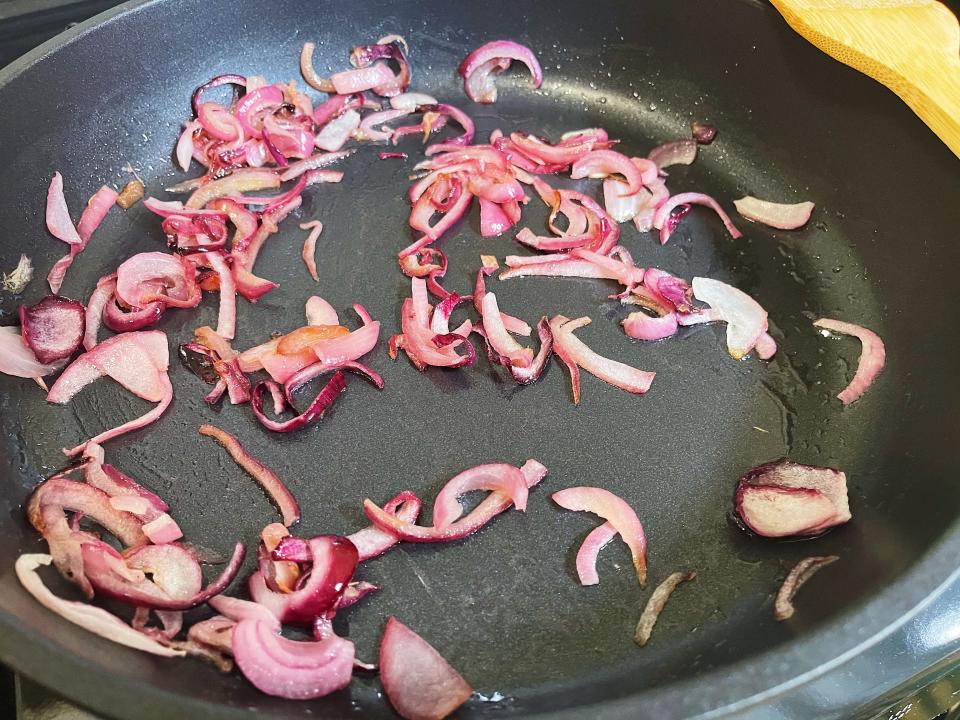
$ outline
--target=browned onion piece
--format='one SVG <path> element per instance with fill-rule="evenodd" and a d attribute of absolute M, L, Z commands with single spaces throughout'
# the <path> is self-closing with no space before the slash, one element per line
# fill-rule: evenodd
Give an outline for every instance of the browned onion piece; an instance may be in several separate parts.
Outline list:
<path fill-rule="evenodd" d="M 641 647 L 646 645 L 649 640 L 658 618 L 663 609 L 673 592 L 682 582 L 695 580 L 696 572 L 674 572 L 654 590 L 645 607 L 635 631 L 634 640 Z"/>
<path fill-rule="evenodd" d="M 295 497 L 275 473 L 255 458 L 243 447 L 235 436 L 219 428 L 205 423 L 199 427 L 200 434 L 213 438 L 225 449 L 239 466 L 258 482 L 263 489 L 280 509 L 283 519 L 284 525 L 288 527 L 300 519 L 300 509 Z"/>
<path fill-rule="evenodd" d="M 794 596 L 805 583 L 820 569 L 838 560 L 839 556 L 811 556 L 800 561 L 791 569 L 777 593 L 774 603 L 774 618 L 778 621 L 783 621 L 792 617 L 795 611 L 792 601 Z"/>

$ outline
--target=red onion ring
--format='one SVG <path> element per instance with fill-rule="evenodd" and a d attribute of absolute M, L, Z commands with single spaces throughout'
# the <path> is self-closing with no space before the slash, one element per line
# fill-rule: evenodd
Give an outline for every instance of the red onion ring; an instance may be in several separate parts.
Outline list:
<path fill-rule="evenodd" d="M 848 386 L 836 396 L 847 406 L 859 399 L 867 390 L 882 370 L 885 364 L 885 348 L 882 339 L 875 333 L 861 326 L 851 323 L 825 318 L 821 318 L 814 322 L 814 326 L 829 331 L 856 337 L 861 341 L 862 349 L 854 377 Z"/>
<path fill-rule="evenodd" d="M 331 406 L 338 395 L 346 389 L 346 381 L 342 371 L 336 370 L 330 380 L 304 412 L 286 421 L 280 422 L 273 420 L 266 416 L 263 410 L 263 392 L 265 388 L 266 382 L 261 382 L 254 387 L 251 399 L 251 407 L 257 419 L 263 427 L 276 432 L 289 432 L 303 427 L 322 417 L 326 410 Z"/>

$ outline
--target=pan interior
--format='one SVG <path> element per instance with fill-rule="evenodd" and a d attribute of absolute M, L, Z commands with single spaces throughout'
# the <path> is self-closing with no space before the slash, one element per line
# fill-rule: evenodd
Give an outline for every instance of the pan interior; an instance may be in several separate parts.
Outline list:
<path fill-rule="evenodd" d="M 527 130 L 553 138 L 568 130 L 602 125 L 629 155 L 643 155 L 658 143 L 686 136 L 691 119 L 716 123 L 721 135 L 690 168 L 670 168 L 670 189 L 707 191 L 728 208 L 744 193 L 783 202 L 816 201 L 814 220 L 801 231 L 780 233 L 734 218 L 746 236 L 734 242 L 711 212 L 695 208 L 666 246 L 624 224 L 620 239 L 640 265 L 728 280 L 767 307 L 780 351 L 771 363 L 728 357 L 722 327 L 692 328 L 661 344 L 632 343 L 618 325 L 628 311 L 606 297 L 617 289 L 602 281 L 530 279 L 488 283 L 504 309 L 529 321 L 557 313 L 594 320 L 577 334 L 600 353 L 658 373 L 650 394 L 637 398 L 585 376 L 581 406 L 572 405 L 566 371 L 554 362 L 539 384 L 518 388 L 482 357 L 470 370 L 416 372 L 403 358 L 391 363 L 384 350 L 410 286 L 396 267 L 395 252 L 410 241 L 405 190 L 420 149 L 415 138 L 404 142 L 410 161 L 378 161 L 376 148 L 363 148 L 346 162 L 344 183 L 309 189 L 302 208 L 264 248 L 257 271 L 281 285 L 255 306 L 239 302 L 238 347 L 302 325 L 303 300 L 319 293 L 348 317 L 360 301 L 384 327 L 370 364 L 387 382 L 381 393 L 356 379 L 323 423 L 282 437 L 262 431 L 246 407 L 207 407 L 200 382 L 174 363 L 175 404 L 156 426 L 107 445 L 108 460 L 166 498 L 190 542 L 225 553 L 237 539 L 252 544 L 276 514 L 254 484 L 196 427 L 209 421 L 232 432 L 289 483 L 305 511 L 299 534 L 348 533 L 362 525 L 361 499 L 384 500 L 406 488 L 429 500 L 449 477 L 474 464 L 539 459 L 551 470 L 524 513 L 509 512 L 467 542 L 433 546 L 403 545 L 359 571 L 384 589 L 337 619 L 363 659 L 373 660 L 386 615 L 394 614 L 434 644 L 485 698 L 505 696 L 499 703 L 472 702 L 470 715 L 516 714 L 663 691 L 706 675 L 773 661 L 800 637 L 820 648 L 788 669 L 798 674 L 852 646 L 894 618 L 856 614 L 942 541 L 955 519 L 957 445 L 943 440 L 955 429 L 957 333 L 931 312 L 951 305 L 949 274 L 960 254 L 949 238 L 960 223 L 958 206 L 937 199 L 944 187 L 956 188 L 955 162 L 892 96 L 806 47 L 770 10 L 752 3 L 554 3 L 549 10 L 521 3 L 400 2 L 391 4 L 276 2 L 269 6 L 216 1 L 150 3 L 78 38 L 0 87 L 0 132 L 9 155 L 0 169 L 3 268 L 13 267 L 21 251 L 32 255 L 39 274 L 23 298 L 2 297 L 4 323 L 14 322 L 16 307 L 46 294 L 42 277 L 65 248 L 43 231 L 43 197 L 51 172 L 60 170 L 75 214 L 100 183 L 122 184 L 132 163 L 153 195 L 185 176 L 171 170 L 170 153 L 194 86 L 219 73 L 263 74 L 272 81 L 296 78 L 299 47 L 314 39 L 320 73 L 344 67 L 350 46 L 399 31 L 411 44 L 415 87 L 468 110 L 482 140 L 493 128 Z M 65 406 L 50 406 L 30 383 L 2 377 L 0 452 L 8 466 L 0 543 L 0 607 L 37 640 L 120 680 L 151 684 L 180 696 L 276 716 L 389 717 L 375 681 L 360 678 L 344 693 L 309 704 L 281 703 L 196 661 L 165 662 L 117 648 L 61 623 L 24 596 L 10 570 L 17 554 L 44 548 L 26 523 L 21 504 L 38 480 L 64 464 L 60 450 L 147 407 L 104 380 Z M 729 519 L 735 479 L 752 466 L 783 456 L 847 471 L 854 522 L 817 540 L 786 543 L 748 537 Z M 650 591 L 638 588 L 626 548 L 615 542 L 601 553 L 599 587 L 581 588 L 572 569 L 574 552 L 597 518 L 560 511 L 548 494 L 572 485 L 599 485 L 624 497 L 637 509 L 650 541 L 651 585 L 677 570 L 696 570 L 699 578 L 677 590 L 646 649 L 634 646 L 631 633 Z M 113 211 L 68 274 L 62 293 L 85 301 L 97 278 L 134 253 L 164 248 L 159 222 L 139 204 L 128 212 Z M 544 65 L 545 85 L 535 92 L 519 69 L 500 79 L 500 103 L 480 107 L 465 100 L 454 70 L 469 48 L 504 35 L 532 45 Z M 820 315 L 854 321 L 875 329 L 887 342 L 888 367 L 864 400 L 844 410 L 834 396 L 850 379 L 860 349 L 854 340 L 825 340 L 810 325 Z M 511 238 L 480 239 L 477 210 L 439 245 L 451 259 L 446 288 L 469 293 L 481 253 L 502 256 L 519 250 Z M 771 617 L 771 598 L 789 566 L 813 553 L 842 557 L 802 594 L 796 619 L 779 625 Z M 216 296 L 208 296 L 198 311 L 169 311 L 161 324 L 175 349 L 200 324 L 216 324 Z M 319 285 L 309 279 L 300 259 L 300 223 L 315 218 L 326 226 L 318 245 Z M 521 221 L 541 233 L 546 212 L 533 197 Z"/>

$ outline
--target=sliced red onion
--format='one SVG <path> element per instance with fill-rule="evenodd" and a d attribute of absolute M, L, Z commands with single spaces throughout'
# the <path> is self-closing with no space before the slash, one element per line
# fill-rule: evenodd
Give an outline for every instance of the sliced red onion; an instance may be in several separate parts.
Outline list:
<path fill-rule="evenodd" d="M 360 562 L 379 556 L 401 541 L 398 535 L 371 525 L 346 537 L 358 548 Z M 393 515 L 405 522 L 415 524 L 419 516 L 422 501 L 412 492 L 404 491 L 386 503 L 383 509 L 386 513 Z"/>
<path fill-rule="evenodd" d="M 379 160 L 396 159 L 401 159 L 406 160 L 408 157 L 407 153 L 401 152 L 382 152 L 378 153 Z"/>
<path fill-rule="evenodd" d="M 399 715 L 407 720 L 439 720 L 448 716 L 469 699 L 473 692 L 471 686 L 446 661 L 432 646 L 409 628 L 391 616 L 388 620 L 380 648 L 379 657 L 380 675 L 387 698 Z"/>
<path fill-rule="evenodd" d="M 491 345 L 498 355 L 508 358 L 511 365 L 521 368 L 529 368 L 533 359 L 533 353 L 531 349 L 520 346 L 507 331 L 504 325 L 494 293 L 485 293 L 482 302 L 482 313 L 485 335 Z"/>
<path fill-rule="evenodd" d="M 116 297 L 131 308 L 144 309 L 152 302 L 161 301 L 168 306 L 192 308 L 200 304 L 201 293 L 195 278 L 196 273 L 193 264 L 176 255 L 159 252 L 148 252 L 135 255 L 123 262 L 117 269 Z"/>
<path fill-rule="evenodd" d="M 645 646 L 649 640 L 655 625 L 668 600 L 676 589 L 681 583 L 694 580 L 698 574 L 694 572 L 674 572 L 656 588 L 647 602 L 635 631 L 634 640 L 641 647 Z"/>
<path fill-rule="evenodd" d="M 499 236 L 512 227 L 513 223 L 504 211 L 500 204 L 493 202 L 482 197 L 478 198 L 480 206 L 480 225 L 482 237 L 492 237 Z"/>
<path fill-rule="evenodd" d="M 264 168 L 242 168 L 233 171 L 225 177 L 205 183 L 196 189 L 188 199 L 184 206 L 189 209 L 197 209 L 204 208 L 209 202 L 225 196 L 239 195 L 248 192 L 279 188 L 280 184 L 279 176 L 275 170 Z"/>
<path fill-rule="evenodd" d="M 822 528 L 830 527 L 835 517 L 835 508 L 830 499 L 821 492 L 815 489 L 741 483 L 738 487 L 735 501 L 737 513 L 749 529 L 764 537 L 784 537 L 813 534 L 818 534 Z"/>
<path fill-rule="evenodd" d="M 532 172 L 559 172 L 582 158 L 596 148 L 605 148 L 609 146 L 606 133 L 602 131 L 593 132 L 583 131 L 553 146 L 542 138 L 518 132 L 511 133 L 508 147 L 502 139 L 493 143 L 511 156 L 511 162 L 517 163 L 517 151 L 533 161 L 525 169 Z"/>
<path fill-rule="evenodd" d="M 48 231 L 57 238 L 71 245 L 80 245 L 82 241 L 70 218 L 69 213 L 64 195 L 63 180 L 60 172 L 55 172 L 48 189 L 46 208 L 46 223 Z"/>
<path fill-rule="evenodd" d="M 540 348 L 529 367 L 524 368 L 513 365 L 507 357 L 497 355 L 495 359 L 508 370 L 515 381 L 523 385 L 531 384 L 540 378 L 553 351 L 553 337 L 546 317 L 542 317 L 538 324 L 538 334 L 541 344 Z M 493 349 L 488 343 L 488 351 L 492 353 Z"/>
<path fill-rule="evenodd" d="M 347 538 L 331 535 L 322 535 L 307 540 L 312 563 L 311 569 L 297 589 L 290 593 L 276 592 L 268 588 L 261 573 L 256 571 L 249 580 L 249 591 L 252 599 L 267 608 L 280 622 L 300 624 L 310 627 L 317 616 L 335 607 L 351 579 L 359 561 L 358 549 Z"/>
<path fill-rule="evenodd" d="M 755 348 L 759 357 L 763 360 L 769 360 L 777 353 L 777 343 L 768 333 L 764 333 L 757 342 Z"/>
<path fill-rule="evenodd" d="M 337 605 L 338 610 L 348 607 L 355 604 L 368 595 L 381 590 L 380 586 L 364 581 L 351 581 L 341 597 Z"/>
<path fill-rule="evenodd" d="M 361 120 L 360 114 L 355 110 L 351 109 L 330 121 L 323 127 L 315 139 L 316 147 L 322 150 L 331 152 L 340 150 L 350 137 L 351 133 L 359 127 Z"/>
<path fill-rule="evenodd" d="M 821 493 L 832 503 L 834 513 L 828 526 L 838 525 L 849 521 L 852 517 L 849 508 L 846 478 L 845 473 L 832 468 L 804 465 L 783 460 L 773 463 L 765 464 L 752 469 L 741 478 L 741 484 L 755 486 L 772 486 L 786 488 L 812 489 Z M 827 527 L 815 526 L 808 528 L 811 532 L 819 532 Z"/>
<path fill-rule="evenodd" d="M 386 511 L 368 499 L 364 500 L 364 512 L 375 526 L 408 542 L 446 542 L 465 538 L 483 527 L 495 517 L 513 505 L 511 498 L 497 491 L 490 493 L 485 499 L 464 517 L 443 528 L 418 526 Z M 539 483 L 547 473 L 547 469 L 540 462 L 530 459 L 520 469 L 525 478 L 528 489 Z"/>
<path fill-rule="evenodd" d="M 844 405 L 849 405 L 859 399 L 867 390 L 882 370 L 885 364 L 885 347 L 881 338 L 871 330 L 855 324 L 826 318 L 821 318 L 814 322 L 814 326 L 827 331 L 853 336 L 861 340 L 862 348 L 857 369 L 850 384 L 842 391 L 837 396 Z"/>
<path fill-rule="evenodd" d="M 300 68 L 304 79 L 311 87 L 322 92 L 333 93 L 337 92 L 333 84 L 329 79 L 321 78 L 316 72 L 313 66 L 313 57 L 315 50 L 315 44 L 311 42 L 306 42 L 303 47 L 300 56 Z"/>
<path fill-rule="evenodd" d="M 643 312 L 632 312 L 622 323 L 626 334 L 631 338 L 647 341 L 654 341 L 673 336 L 678 330 L 677 313 L 669 312 L 661 316 L 653 317 Z"/>
<path fill-rule="evenodd" d="M 554 341 L 554 349 L 569 366 L 570 362 L 608 383 L 631 393 L 640 394 L 647 392 L 655 376 L 654 372 L 643 371 L 599 355 L 573 335 L 573 331 L 590 323 L 591 319 L 587 317 L 571 320 L 561 316 L 556 316 L 549 322 Z M 579 405 L 579 378 L 572 375 L 573 391 L 575 403 Z"/>
<path fill-rule="evenodd" d="M 473 467 L 460 473 L 446 483 L 435 499 L 433 510 L 433 525 L 437 528 L 447 527 L 460 518 L 463 514 L 463 508 L 459 500 L 460 496 L 468 492 L 479 490 L 495 491 L 510 497 L 515 507 L 521 511 L 525 511 L 528 492 L 525 478 L 518 468 L 505 464 L 486 464 Z"/>
<path fill-rule="evenodd" d="M 209 599 L 208 603 L 215 611 L 235 622 L 246 620 L 251 620 L 263 622 L 276 631 L 280 630 L 281 624 L 277 617 L 267 608 L 258 603 L 220 594 Z"/>
<path fill-rule="evenodd" d="M 184 652 L 161 644 L 129 626 L 119 618 L 103 609 L 83 602 L 68 601 L 56 596 L 46 588 L 36 571 L 41 565 L 49 565 L 52 559 L 50 555 L 38 554 L 26 554 L 20 556 L 15 563 L 16 574 L 23 587 L 42 605 L 67 620 L 99 636 L 125 646 L 166 657 L 184 656 Z"/>
<path fill-rule="evenodd" d="M 61 375 L 48 393 L 47 401 L 58 404 L 66 403 L 83 387 L 103 375 L 108 375 L 124 387 L 145 400 L 159 403 L 156 407 L 141 417 L 101 433 L 74 448 L 63 451 L 70 456 L 81 454 L 88 441 L 100 444 L 107 440 L 148 425 L 162 415 L 173 399 L 173 390 L 166 372 L 169 360 L 166 337 L 161 331 L 130 333 L 116 336 L 101 343 L 75 360 Z"/>
<path fill-rule="evenodd" d="M 421 112 L 435 112 L 445 116 L 457 122 L 464 130 L 463 134 L 446 141 L 430 145 L 425 152 L 428 157 L 438 153 L 457 149 L 471 144 L 475 134 L 475 125 L 471 118 L 458 108 L 454 106 L 441 103 L 433 106 L 419 108 Z"/>
<path fill-rule="evenodd" d="M 805 583 L 819 570 L 839 560 L 839 556 L 813 556 L 802 559 L 791 569 L 777 593 L 774 602 L 774 618 L 778 621 L 783 621 L 792 617 L 795 611 L 793 600 L 794 596 Z"/>
<path fill-rule="evenodd" d="M 672 196 L 656 209 L 653 220 L 653 226 L 660 229 L 660 243 L 665 245 L 675 228 L 679 218 L 671 214 L 675 208 L 685 205 L 694 204 L 702 205 L 712 208 L 721 219 L 730 235 L 735 239 L 742 237 L 742 233 L 737 229 L 730 218 L 718 203 L 710 196 L 700 193 L 679 193 Z"/>
<path fill-rule="evenodd" d="M 535 89 L 542 85 L 542 70 L 536 57 L 530 49 L 515 42 L 502 40 L 487 43 L 476 49 L 465 58 L 458 69 L 459 74 L 464 78 L 464 87 L 466 95 L 474 102 L 488 104 L 496 102 L 498 92 L 493 78 L 508 68 L 514 59 L 524 63 L 530 72 Z"/>
<path fill-rule="evenodd" d="M 109 297 L 101 315 L 104 324 L 113 331 L 120 333 L 141 330 L 154 324 L 162 317 L 166 309 L 166 305 L 161 301 L 149 302 L 144 308 L 136 309 L 121 308 L 118 304 L 115 294 L 115 274 L 114 277 L 114 290 Z"/>
<path fill-rule="evenodd" d="M 649 152 L 647 158 L 654 163 L 661 169 L 675 165 L 689 165 L 696 161 L 698 145 L 697 141 L 693 139 L 684 139 L 659 145 Z"/>
<path fill-rule="evenodd" d="M 236 87 L 247 88 L 247 78 L 241 75 L 233 74 L 222 74 L 208 81 L 194 90 L 191 100 L 192 107 L 195 115 L 199 114 L 200 102 L 200 98 L 203 92 L 208 89 L 226 84 L 231 84 Z"/>
<path fill-rule="evenodd" d="M 33 352 L 40 364 L 51 364 L 69 357 L 80 347 L 84 336 L 85 322 L 85 309 L 82 303 L 55 295 L 48 295 L 35 305 L 29 306 L 21 305 L 19 311 L 23 341 Z"/>
<path fill-rule="evenodd" d="M 691 125 L 691 131 L 693 139 L 699 144 L 704 145 L 708 145 L 713 142 L 718 132 L 717 128 L 713 125 L 708 124 L 695 121 Z"/>
<path fill-rule="evenodd" d="M 219 428 L 205 423 L 199 427 L 200 434 L 213 438 L 224 448 L 235 462 L 257 482 L 279 508 L 283 519 L 284 525 L 288 527 L 297 522 L 300 517 L 300 509 L 296 499 L 283 482 L 274 472 L 264 465 L 245 449 L 235 436 Z"/>
<path fill-rule="evenodd" d="M 219 285 L 220 303 L 216 333 L 227 340 L 231 340 L 235 337 L 236 321 L 236 288 L 231 270 L 222 254 L 217 252 L 205 253 L 207 260 L 219 277 Z"/>
<path fill-rule="evenodd" d="M 54 563 L 62 575 L 68 580 L 77 584 L 88 598 L 93 596 L 93 589 L 85 573 L 82 552 L 82 543 L 86 538 L 70 526 L 66 512 L 79 513 L 97 522 L 125 545 L 130 546 L 145 544 L 148 540 L 141 528 L 141 520 L 128 513 L 119 511 L 110 504 L 110 496 L 93 486 L 70 480 L 61 474 L 48 479 L 36 488 L 31 495 L 27 507 L 27 518 L 48 543 Z"/>
<path fill-rule="evenodd" d="M 254 387 L 251 399 L 251 407 L 257 419 L 263 427 L 276 432 L 289 432 L 306 426 L 322 416 L 335 400 L 337 396 L 346 389 L 346 380 L 342 371 L 337 370 L 307 409 L 302 413 L 286 421 L 280 422 L 270 419 L 263 411 L 263 393 L 266 383 L 262 382 Z"/>
<path fill-rule="evenodd" d="M 804 202 L 793 204 L 783 204 L 760 200 L 750 196 L 733 201 L 738 213 L 743 217 L 751 221 L 758 222 L 778 229 L 789 230 L 800 228 L 808 222 L 815 206 L 813 202 Z"/>
<path fill-rule="evenodd" d="M 172 543 L 184 536 L 179 526 L 170 515 L 164 513 L 152 521 L 148 522 L 143 525 L 143 531 L 153 544 L 165 544 Z"/>
<path fill-rule="evenodd" d="M 330 152 L 317 154 L 290 164 L 280 176 L 281 181 L 285 182 L 296 178 L 308 171 L 324 168 L 332 164 L 353 154 L 356 150 L 344 150 L 337 152 Z"/>
<path fill-rule="evenodd" d="M 145 512 L 129 511 L 143 522 L 149 522 L 167 513 L 169 507 L 161 498 L 112 466 L 104 463 L 103 447 L 91 442 L 84 451 L 83 456 L 85 463 L 83 467 L 84 481 L 90 485 L 106 493 L 110 498 L 110 503 L 116 507 L 114 501 L 124 498 L 147 502 L 148 508 Z"/>
<path fill-rule="evenodd" d="M 669 191 L 664 182 L 658 178 L 656 182 L 645 188 L 648 192 L 639 194 L 635 196 L 638 200 L 633 218 L 635 226 L 639 232 L 650 232 L 654 227 L 654 219 L 657 209 L 666 202 L 670 195 Z"/>
<path fill-rule="evenodd" d="M 345 95 L 362 92 L 393 84 L 394 80 L 393 73 L 386 64 L 376 63 L 367 66 L 339 72 L 332 75 L 330 80 L 338 94 Z"/>
<path fill-rule="evenodd" d="M 188 640 L 221 655 L 228 662 L 217 665 L 225 672 L 229 672 L 234 667 L 227 656 L 232 657 L 232 632 L 236 622 L 221 615 L 217 615 L 203 621 L 197 622 L 189 628 L 187 636 Z"/>
<path fill-rule="evenodd" d="M 644 585 L 646 581 L 646 539 L 642 525 L 635 512 L 625 501 L 605 489 L 593 487 L 573 487 L 553 493 L 552 498 L 556 503 L 567 510 L 588 512 L 598 515 L 611 524 L 617 531 L 630 550 L 640 584 Z"/>
<path fill-rule="evenodd" d="M 640 168 L 626 156 L 613 150 L 593 150 L 578 159 L 571 168 L 571 178 L 578 179 L 589 177 L 605 177 L 615 174 L 621 174 L 627 182 L 627 194 L 632 195 L 639 192 L 645 184 L 653 183 L 657 177 L 657 170 L 653 162 Z"/>
<path fill-rule="evenodd" d="M 323 224 L 319 221 L 313 221 L 300 224 L 300 229 L 305 230 L 309 230 L 309 234 L 304 241 L 301 255 L 305 265 L 314 281 L 319 282 L 319 279 L 316 266 L 315 253 L 316 243 L 323 230 Z"/>
<path fill-rule="evenodd" d="M 194 138 L 195 134 L 201 127 L 200 123 L 195 120 L 184 122 L 183 130 L 178 139 L 175 150 L 175 155 L 177 162 L 181 169 L 185 172 L 189 171 L 190 164 L 194 154 Z"/>
<path fill-rule="evenodd" d="M 767 312 L 752 298 L 741 290 L 714 279 L 697 277 L 691 282 L 695 298 L 709 304 L 721 320 L 727 322 L 727 345 L 730 355 L 735 359 L 739 360 L 752 350 L 767 330 L 768 325 Z"/>
<path fill-rule="evenodd" d="M 305 309 L 307 324 L 313 326 L 336 326 L 340 324 L 338 314 L 336 310 L 329 302 L 318 296 L 312 296 L 306 301 Z"/>
<path fill-rule="evenodd" d="M 322 697 L 347 686 L 352 678 L 354 655 L 354 643 L 333 635 L 320 642 L 293 641 L 280 636 L 268 623 L 257 620 L 240 620 L 232 631 L 232 650 L 237 665 L 246 678 L 257 688 L 268 695 L 295 700 L 304 700 Z"/>
<path fill-rule="evenodd" d="M 495 258 L 491 258 L 491 264 L 485 264 L 478 272 L 473 295 L 473 300 L 476 311 L 482 314 L 483 310 L 483 301 L 486 294 L 485 282 L 484 277 L 495 271 L 498 267 Z M 501 321 L 505 329 L 511 333 L 526 336 L 531 335 L 531 328 L 527 323 L 513 316 L 500 312 Z M 488 256 L 481 256 L 482 260 Z"/>
<path fill-rule="evenodd" d="M 84 250 L 90 238 L 118 197 L 116 191 L 106 186 L 101 187 L 88 201 L 76 228 L 71 224 L 63 195 L 62 179 L 57 172 L 52 182 L 48 193 L 47 212 L 47 224 L 52 234 L 70 244 L 69 252 L 55 263 L 48 276 L 48 283 L 53 293 L 58 293 L 68 269 L 77 255 Z M 74 236 L 80 239 L 78 243 L 73 241 Z"/>
<path fill-rule="evenodd" d="M 576 558 L 576 568 L 581 585 L 588 586 L 599 584 L 599 576 L 597 572 L 596 565 L 599 552 L 618 534 L 616 529 L 609 522 L 605 522 L 589 533 L 579 548 Z"/>

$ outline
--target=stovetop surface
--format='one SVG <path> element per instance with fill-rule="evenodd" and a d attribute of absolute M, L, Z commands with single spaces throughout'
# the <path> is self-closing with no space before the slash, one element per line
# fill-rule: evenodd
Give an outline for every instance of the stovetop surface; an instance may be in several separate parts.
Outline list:
<path fill-rule="evenodd" d="M 960 720 L 960 578 L 953 578 L 937 597 L 888 637 L 799 688 L 774 697 L 762 707 L 745 710 L 732 716 L 742 720 L 801 720 L 838 718 L 833 709 L 840 698 L 847 707 L 853 698 L 862 710 L 842 720 Z M 119 0 L 0 0 L 0 68 L 70 26 L 119 4 Z M 35 682 L 0 666 L 0 717 L 21 720 L 100 720 Z M 956 11 L 960 2 L 953 0 L 945 3 Z"/>

